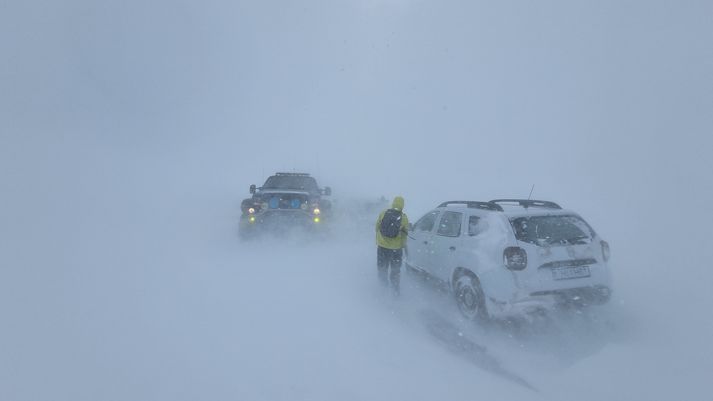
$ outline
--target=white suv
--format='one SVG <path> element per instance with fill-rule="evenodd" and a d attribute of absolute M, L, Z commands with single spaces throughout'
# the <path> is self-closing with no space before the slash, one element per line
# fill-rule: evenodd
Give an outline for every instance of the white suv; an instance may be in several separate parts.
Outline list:
<path fill-rule="evenodd" d="M 406 262 L 408 268 L 414 269 L 446 283 L 455 295 L 459 310 L 468 318 L 481 319 L 543 311 L 564 303 L 580 306 L 607 302 L 610 296 L 609 247 L 580 216 L 548 201 L 511 199 L 500 199 L 487 202 L 471 201 L 446 201 L 419 219 L 409 233 Z"/>

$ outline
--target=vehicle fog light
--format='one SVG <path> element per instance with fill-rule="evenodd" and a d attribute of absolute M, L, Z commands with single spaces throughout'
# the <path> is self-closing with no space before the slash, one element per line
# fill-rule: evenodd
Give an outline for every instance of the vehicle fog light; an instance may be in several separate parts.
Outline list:
<path fill-rule="evenodd" d="M 320 222 L 320 218 L 318 217 L 314 217 L 313 221 L 316 223 L 319 223 Z"/>
<path fill-rule="evenodd" d="M 252 223 L 254 223 L 256 220 L 255 216 L 250 216 L 249 218 L 249 222 Z"/>

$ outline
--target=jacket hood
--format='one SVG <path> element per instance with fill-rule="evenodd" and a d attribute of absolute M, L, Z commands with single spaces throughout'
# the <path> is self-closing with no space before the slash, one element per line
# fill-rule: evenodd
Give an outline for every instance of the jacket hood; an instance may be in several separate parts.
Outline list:
<path fill-rule="evenodd" d="M 403 197 L 399 196 L 396 196 L 393 201 L 392 206 L 392 208 L 402 211 L 404 207 L 404 201 Z"/>

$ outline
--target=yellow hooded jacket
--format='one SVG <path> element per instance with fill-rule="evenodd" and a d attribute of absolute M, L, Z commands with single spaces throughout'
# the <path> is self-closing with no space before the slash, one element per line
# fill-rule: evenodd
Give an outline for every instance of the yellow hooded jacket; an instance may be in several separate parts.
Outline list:
<path fill-rule="evenodd" d="M 381 212 L 376 222 L 376 241 L 378 246 L 389 249 L 400 249 L 406 246 L 407 235 L 409 224 L 407 216 L 403 211 L 404 205 L 404 200 L 400 195 L 394 198 L 392 205 L 392 208 L 402 211 L 401 228 L 400 236 L 393 238 L 383 237 L 380 232 L 380 226 L 386 210 Z"/>

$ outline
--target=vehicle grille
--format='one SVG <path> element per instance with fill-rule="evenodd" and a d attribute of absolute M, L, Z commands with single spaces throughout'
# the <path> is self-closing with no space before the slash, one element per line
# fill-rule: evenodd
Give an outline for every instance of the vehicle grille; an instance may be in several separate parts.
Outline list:
<path fill-rule="evenodd" d="M 262 199 L 267 205 L 267 209 L 299 209 L 303 207 L 308 201 L 308 197 L 304 195 L 298 194 L 271 194 L 265 195 Z"/>

